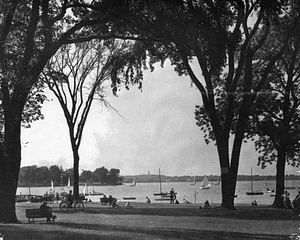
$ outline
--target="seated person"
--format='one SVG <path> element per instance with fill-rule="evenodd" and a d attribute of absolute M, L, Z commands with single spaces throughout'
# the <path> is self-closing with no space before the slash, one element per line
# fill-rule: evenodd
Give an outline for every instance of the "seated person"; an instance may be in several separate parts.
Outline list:
<path fill-rule="evenodd" d="M 113 198 L 113 200 L 111 204 L 109 204 L 113 207 L 116 207 L 117 203 L 116 205 L 117 199 L 115 198 Z"/>
<path fill-rule="evenodd" d="M 107 199 L 109 204 L 112 205 L 112 204 L 114 200 L 115 199 L 111 196 L 113 195 L 109 195 L 108 199 Z"/>
<path fill-rule="evenodd" d="M 47 215 L 47 222 L 51 220 L 52 217 L 53 220 L 57 218 L 55 214 L 54 216 L 52 213 L 52 208 L 48 206 L 47 207 L 47 203 L 45 200 L 40 207 L 40 211 L 44 214 Z"/>
<path fill-rule="evenodd" d="M 211 207 L 208 200 L 207 200 L 204 202 L 203 209 L 207 209 L 211 208 Z"/>
<path fill-rule="evenodd" d="M 252 203 L 252 206 L 257 206 L 257 203 L 255 199 Z"/>
<path fill-rule="evenodd" d="M 183 203 L 188 204 L 192 203 L 190 202 L 185 199 L 183 199 Z"/>
<path fill-rule="evenodd" d="M 71 191 L 70 189 L 68 196 L 67 195 L 67 200 L 69 204 L 69 207 L 72 207 L 73 201 L 72 189 Z"/>
<path fill-rule="evenodd" d="M 132 206 L 128 201 L 124 207 L 127 208 L 134 208 Z"/>
<path fill-rule="evenodd" d="M 175 204 L 179 204 L 179 202 L 176 198 L 174 202 Z"/>
<path fill-rule="evenodd" d="M 146 201 L 147 203 L 151 203 L 151 201 L 146 195 Z"/>
<path fill-rule="evenodd" d="M 104 194 L 102 199 L 103 203 L 107 204 L 108 203 L 108 199 L 106 195 L 105 196 Z"/>

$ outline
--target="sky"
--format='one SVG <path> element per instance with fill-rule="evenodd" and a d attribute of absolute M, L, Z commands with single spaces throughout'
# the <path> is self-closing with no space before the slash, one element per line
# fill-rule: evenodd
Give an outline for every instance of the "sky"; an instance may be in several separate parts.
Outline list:
<path fill-rule="evenodd" d="M 107 100 L 117 111 L 109 110 L 95 101 L 92 108 L 86 124 L 80 149 L 80 169 L 93 171 L 97 168 L 104 167 L 108 169 L 119 168 L 121 175 L 158 174 L 160 168 L 162 174 L 170 176 L 197 175 L 220 175 L 220 169 L 216 146 L 212 143 L 208 145 L 204 142 L 203 135 L 196 123 L 194 113 L 196 105 L 202 105 L 200 92 L 192 85 L 189 76 L 178 76 L 174 71 L 172 66 L 167 63 L 164 68 L 156 67 L 154 72 L 146 71 L 144 75 L 143 90 L 139 91 L 135 85 L 129 90 L 122 90 L 118 92 L 118 97 L 113 96 L 110 89 L 107 89 Z M 73 167 L 72 153 L 66 121 L 60 106 L 54 96 L 48 91 L 49 101 L 45 102 L 42 109 L 45 119 L 33 123 L 31 128 L 22 130 L 22 159 L 21 166 L 28 166 L 32 165 L 45 166 L 58 165 L 65 169 Z M 254 150 L 252 143 L 243 144 L 239 169 L 239 174 L 249 175 L 252 167 L 253 174 L 268 175 L 275 175 L 275 163 L 263 170 L 257 165 L 257 155 Z M 295 174 L 297 169 L 287 168 L 288 174 Z"/>

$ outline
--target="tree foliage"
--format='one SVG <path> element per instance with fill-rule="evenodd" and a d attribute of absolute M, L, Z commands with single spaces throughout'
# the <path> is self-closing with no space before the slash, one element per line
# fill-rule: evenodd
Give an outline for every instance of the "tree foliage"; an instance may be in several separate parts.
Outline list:
<path fill-rule="evenodd" d="M 114 94 L 117 94 L 117 91 L 123 84 L 128 90 L 130 85 L 137 85 L 141 89 L 142 72 L 142 68 L 146 67 L 145 58 L 146 58 L 145 51 L 138 51 L 136 47 L 140 44 L 129 41 L 112 39 L 108 40 L 96 40 L 98 39 L 87 42 L 71 44 L 64 46 L 51 58 L 43 72 L 43 79 L 59 101 L 65 117 L 69 130 L 69 136 L 73 153 L 74 169 L 74 194 L 76 197 L 79 193 L 79 163 L 80 159 L 79 152 L 85 125 L 93 102 L 97 100 L 107 107 L 111 107 L 105 99 L 105 89 L 110 85 Z"/>
<path fill-rule="evenodd" d="M 50 186 L 53 180 L 54 186 L 67 186 L 68 180 L 70 178 L 72 186 L 74 182 L 73 170 L 72 168 L 68 169 L 63 169 L 57 165 L 53 165 L 49 167 L 43 166 L 31 165 L 33 166 L 26 166 L 21 168 L 20 171 L 18 185 L 21 186 L 30 186 L 28 187 L 37 186 Z M 116 184 L 122 181 L 122 177 L 120 177 L 120 169 L 113 169 L 109 170 L 104 167 L 95 169 L 94 171 L 87 170 L 83 170 L 80 176 L 80 183 L 100 183 L 104 185 L 107 184 Z"/>
<path fill-rule="evenodd" d="M 0 75 L 1 93 L 2 123 L 3 127 L 0 150 L 0 222 L 17 222 L 15 211 L 15 196 L 20 168 L 21 156 L 21 143 L 20 136 L 23 110 L 29 98 L 32 89 L 38 85 L 40 75 L 48 61 L 62 45 L 78 42 L 84 42 L 94 39 L 107 39 L 115 37 L 117 33 L 120 37 L 127 38 L 125 29 L 121 29 L 117 32 L 112 32 L 111 24 L 118 19 L 115 17 L 122 13 L 123 17 L 127 13 L 121 9 L 122 5 L 126 1 L 94 1 L 87 3 L 83 1 L 71 0 L 40 0 L 20 1 L 10 0 L 6 1 L 0 0 L 1 11 L 0 16 Z M 97 29 L 97 33 L 93 30 Z"/>
<path fill-rule="evenodd" d="M 243 33 L 239 45 L 236 49 L 232 49 L 228 45 L 228 64 L 226 70 L 222 76 L 213 84 L 214 96 L 212 100 L 215 105 L 213 108 L 207 108 L 207 106 L 197 107 L 196 112 L 197 123 L 205 133 L 206 142 L 214 141 L 218 144 L 218 136 L 219 132 L 226 131 L 227 138 L 235 136 L 232 149 L 231 157 L 231 161 L 228 165 L 237 169 L 238 165 L 238 158 L 244 136 L 253 137 L 255 133 L 246 133 L 251 125 L 250 119 L 260 123 L 277 114 L 282 115 L 282 109 L 277 108 L 284 103 L 277 93 L 284 91 L 285 87 L 282 81 L 283 75 L 277 77 L 282 80 L 273 81 L 276 74 L 283 70 L 280 60 L 289 49 L 289 44 L 292 42 L 295 35 L 295 29 L 299 28 L 297 21 L 299 17 L 299 12 L 291 9 L 294 7 L 291 0 L 288 4 L 290 10 L 287 13 L 284 3 L 273 6 L 254 4 L 253 9 L 256 17 L 252 27 L 247 25 L 247 22 L 242 24 Z M 277 165 L 278 185 L 276 188 L 277 193 L 274 204 L 281 207 L 282 203 L 280 196 L 283 192 L 284 165 Z M 273 158 L 275 155 L 273 143 L 265 138 L 261 137 L 256 146 L 262 150 L 264 147 L 268 156 Z M 269 120 L 268 124 L 273 126 L 273 132 L 283 136 L 287 129 L 275 130 L 274 126 Z M 263 115 L 252 118 L 251 114 L 256 112 Z M 260 160 L 267 161 L 266 155 L 260 157 Z M 210 114 L 216 118 L 216 125 Z M 279 143 L 282 147 L 282 141 L 278 139 Z M 230 50 L 234 50 L 234 52 L 230 54 Z M 274 68 L 278 69 L 275 74 Z M 264 108 L 260 106 L 258 104 L 262 104 Z"/>

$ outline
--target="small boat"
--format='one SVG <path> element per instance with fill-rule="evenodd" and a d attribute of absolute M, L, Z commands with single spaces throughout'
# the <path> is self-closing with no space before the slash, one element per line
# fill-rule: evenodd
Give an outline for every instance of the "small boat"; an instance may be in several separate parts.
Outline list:
<path fill-rule="evenodd" d="M 97 193 L 94 189 L 94 185 L 93 187 L 93 191 L 91 192 L 89 192 L 88 187 L 88 185 L 86 181 L 83 192 L 82 191 L 82 195 L 87 196 L 93 196 L 100 195 L 104 195 L 104 193 L 98 192 Z"/>
<path fill-rule="evenodd" d="M 160 188 L 160 192 L 158 193 L 154 193 L 154 196 L 157 198 L 154 200 L 159 201 L 166 201 L 166 200 L 170 201 L 171 197 L 170 198 L 170 193 L 168 192 L 162 192 L 161 177 L 160 168 L 159 170 L 159 178 Z"/>
<path fill-rule="evenodd" d="M 220 185 L 220 178 L 219 176 L 216 183 L 213 184 L 216 185 Z"/>
<path fill-rule="evenodd" d="M 136 197 L 123 197 L 123 200 L 136 200 Z"/>
<path fill-rule="evenodd" d="M 30 197 L 29 195 L 23 195 L 19 194 L 21 195 L 16 195 L 15 198 L 15 202 L 17 203 L 21 203 L 29 201 Z"/>
<path fill-rule="evenodd" d="M 287 173 L 286 171 L 285 183 L 286 181 L 285 188 L 283 188 L 287 190 L 296 189 L 295 185 L 294 184 L 294 177 L 292 180 L 292 186 L 288 186 L 287 181 Z"/>
<path fill-rule="evenodd" d="M 167 192 L 161 192 L 159 193 L 154 193 L 154 196 L 166 196 L 170 194 Z"/>
<path fill-rule="evenodd" d="M 134 178 L 132 184 L 128 185 L 131 187 L 135 187 L 136 185 L 136 178 Z"/>
<path fill-rule="evenodd" d="M 191 185 L 195 185 L 196 183 L 196 179 L 194 175 L 194 179 L 192 183 L 191 184 Z"/>
<path fill-rule="evenodd" d="M 267 193 L 274 193 L 275 191 L 273 188 L 272 190 L 268 188 L 266 190 Z"/>
<path fill-rule="evenodd" d="M 205 175 L 204 178 L 202 182 L 201 181 L 200 189 L 206 190 L 204 189 L 210 189 L 211 187 L 211 185 L 209 181 Z"/>
<path fill-rule="evenodd" d="M 257 191 L 253 191 L 253 187 L 252 174 L 252 167 L 251 169 L 251 179 L 250 177 L 251 183 L 251 191 L 250 192 L 246 192 L 247 195 L 263 195 L 263 191 L 259 190 Z"/>

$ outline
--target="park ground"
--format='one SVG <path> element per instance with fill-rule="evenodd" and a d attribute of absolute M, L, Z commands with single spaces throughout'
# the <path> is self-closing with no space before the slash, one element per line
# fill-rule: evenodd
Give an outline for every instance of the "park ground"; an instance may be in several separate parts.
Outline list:
<path fill-rule="evenodd" d="M 43 239 L 47 240 L 58 239 L 86 240 L 99 239 L 103 240 L 120 239 L 215 239 L 237 239 L 241 240 L 246 239 L 289 239 L 289 235 L 298 231 L 300 221 L 300 217 L 290 210 L 276 209 L 269 206 L 258 206 L 254 207 L 245 205 L 236 205 L 237 211 L 231 211 L 220 208 L 218 204 L 214 204 L 211 209 L 199 209 L 200 204 L 181 204 L 153 203 L 152 204 L 131 202 L 132 208 L 124 208 L 124 203 L 120 203 L 121 207 L 113 208 L 109 206 L 102 206 L 99 202 L 85 203 L 85 208 L 83 212 L 76 212 L 72 210 L 65 212 L 61 212 L 58 207 L 58 203 L 49 204 L 53 209 L 54 214 L 58 217 L 55 223 L 46 223 L 45 219 L 36 219 L 34 224 L 29 224 L 25 214 L 25 209 L 39 207 L 39 203 L 17 203 L 16 208 L 17 214 L 20 224 L 0 224 L 0 233 L 4 234 L 4 240 L 18 240 L 27 239 L 34 240 Z"/>

